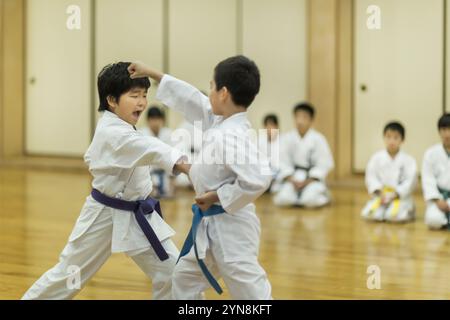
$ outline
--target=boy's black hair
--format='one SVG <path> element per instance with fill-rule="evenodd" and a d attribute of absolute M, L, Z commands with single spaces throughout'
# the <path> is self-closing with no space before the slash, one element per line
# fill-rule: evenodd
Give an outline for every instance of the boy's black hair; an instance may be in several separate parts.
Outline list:
<path fill-rule="evenodd" d="M 130 62 L 119 62 L 105 66 L 99 74 L 97 82 L 98 91 L 100 104 L 99 105 L 98 112 L 109 110 L 109 105 L 107 100 L 108 96 L 114 97 L 118 102 L 121 95 L 129 91 L 134 88 L 143 88 L 147 90 L 150 88 L 151 84 L 148 78 L 131 79 L 128 69 Z"/>
<path fill-rule="evenodd" d="M 311 119 L 314 119 L 315 115 L 315 109 L 311 104 L 306 102 L 304 102 L 297 104 L 294 108 L 293 113 L 295 114 L 298 112 L 302 111 L 306 112 L 310 115 Z"/>
<path fill-rule="evenodd" d="M 218 91 L 224 87 L 230 92 L 233 102 L 237 105 L 248 108 L 254 100 L 260 89 L 260 73 L 256 63 L 241 54 L 224 60 L 215 67 L 214 74 L 214 79 L 216 86 L 216 90 Z"/>
<path fill-rule="evenodd" d="M 152 106 L 148 109 L 147 114 L 147 120 L 152 119 L 160 119 L 165 120 L 165 112 L 160 108 L 156 106 Z"/>
<path fill-rule="evenodd" d="M 264 121 L 263 120 L 264 125 L 267 125 L 268 122 L 272 122 L 274 124 L 278 127 L 279 123 L 278 125 L 278 119 L 277 115 L 273 114 L 269 114 L 265 116 Z"/>
<path fill-rule="evenodd" d="M 393 131 L 398 132 L 401 136 L 403 141 L 405 138 L 405 130 L 404 126 L 400 123 L 395 121 L 391 122 L 390 122 L 384 127 L 383 134 L 385 135 L 387 131 Z"/>
<path fill-rule="evenodd" d="M 438 122 L 438 128 L 439 130 L 447 128 L 450 128 L 450 113 L 444 113 L 446 114 L 442 115 Z"/>

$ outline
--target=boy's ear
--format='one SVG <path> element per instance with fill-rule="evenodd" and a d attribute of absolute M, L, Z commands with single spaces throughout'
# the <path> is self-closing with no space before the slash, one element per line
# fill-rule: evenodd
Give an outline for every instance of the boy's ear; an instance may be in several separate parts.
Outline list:
<path fill-rule="evenodd" d="M 220 98 L 223 101 L 227 100 L 227 99 L 230 95 L 230 93 L 226 87 L 225 86 L 221 88 L 219 92 Z"/>
<path fill-rule="evenodd" d="M 116 98 L 110 95 L 110 96 L 107 97 L 107 100 L 109 107 L 114 108 L 118 105 L 117 104 Z"/>

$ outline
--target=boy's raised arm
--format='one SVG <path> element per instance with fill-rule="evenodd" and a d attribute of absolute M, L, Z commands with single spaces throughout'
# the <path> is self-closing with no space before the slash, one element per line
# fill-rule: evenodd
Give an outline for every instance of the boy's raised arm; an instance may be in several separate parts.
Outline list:
<path fill-rule="evenodd" d="M 156 98 L 169 107 L 183 114 L 186 120 L 193 124 L 200 121 L 202 130 L 206 130 L 212 126 L 215 117 L 212 111 L 209 98 L 196 88 L 189 84 L 173 77 L 152 69 L 140 62 L 136 62 L 131 64 L 128 70 L 131 78 L 148 77 L 160 83 L 157 93 Z"/>

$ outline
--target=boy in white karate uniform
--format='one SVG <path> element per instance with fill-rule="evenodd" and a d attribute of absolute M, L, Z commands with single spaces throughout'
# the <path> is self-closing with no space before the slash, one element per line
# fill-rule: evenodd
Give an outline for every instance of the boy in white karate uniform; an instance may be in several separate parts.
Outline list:
<path fill-rule="evenodd" d="M 422 168 L 422 183 L 424 198 L 427 203 L 425 218 L 425 222 L 430 229 L 439 229 L 448 226 L 449 222 L 450 206 L 450 114 L 445 114 L 439 119 L 438 128 L 442 143 L 436 145 L 427 150 L 424 156 Z"/>
<path fill-rule="evenodd" d="M 171 299 L 171 277 L 179 252 L 170 238 L 175 233 L 156 211 L 160 211 L 158 203 L 147 198 L 152 190 L 149 166 L 158 165 L 172 171 L 188 172 L 189 166 L 182 163 L 184 156 L 178 151 L 152 137 L 146 136 L 136 130 L 135 126 L 141 114 L 147 106 L 147 92 L 150 86 L 149 79 L 130 79 L 127 69 L 130 63 L 122 62 L 106 66 L 98 76 L 98 89 L 100 100 L 99 111 L 103 113 L 97 125 L 93 140 L 86 153 L 84 159 L 93 177 L 92 185 L 93 191 L 87 198 L 79 217 L 57 264 L 32 285 L 22 299 L 68 299 L 73 298 L 114 252 L 124 252 L 131 257 L 147 276 L 152 279 L 154 299 Z M 68 286 L 68 279 L 76 278 L 73 273 L 74 268 L 78 269 L 79 285 Z M 123 206 L 133 207 L 122 210 L 112 208 L 118 203 Z M 108 206 L 102 203 L 109 200 Z"/>
<path fill-rule="evenodd" d="M 190 121 L 185 120 L 174 132 L 173 139 L 174 137 L 174 146 L 184 153 L 187 154 L 189 159 L 188 162 L 191 163 L 194 158 L 198 155 L 201 149 L 202 145 L 202 131 L 198 128 L 189 122 Z M 188 176 L 184 175 L 178 175 L 175 179 L 175 187 L 187 188 L 186 187 L 192 188 L 192 184 Z"/>
<path fill-rule="evenodd" d="M 258 151 L 248 132 L 251 128 L 246 111 L 259 91 L 260 85 L 259 70 L 254 62 L 243 56 L 236 56 L 220 62 L 215 69 L 209 99 L 197 89 L 187 83 L 168 75 L 164 75 L 139 63 L 132 65 L 130 71 L 132 77 L 150 77 L 160 82 L 156 97 L 166 105 L 184 114 L 185 118 L 191 122 L 201 121 L 204 134 L 203 148 L 193 164 L 189 174 L 197 196 L 193 209 L 194 213 L 193 226 L 183 248 L 173 276 L 173 298 L 178 299 L 201 299 L 203 291 L 211 285 L 221 294 L 221 289 L 214 277 L 221 276 L 228 288 L 230 294 L 233 299 L 271 299 L 271 286 L 265 272 L 258 262 L 258 256 L 260 236 L 260 222 L 255 213 L 255 206 L 252 202 L 262 194 L 269 187 L 271 176 L 267 158 Z M 219 158 L 211 159 L 207 156 L 213 154 Z"/>
<path fill-rule="evenodd" d="M 151 106 L 147 111 L 147 126 L 139 130 L 144 134 L 157 138 L 166 144 L 172 146 L 172 132 L 169 128 L 165 127 L 165 122 L 166 120 L 164 111 L 156 106 Z M 174 189 L 173 180 L 169 172 L 166 172 L 164 168 L 156 166 L 151 166 L 151 173 L 153 188 L 152 196 L 159 198 L 168 198 L 173 196 Z"/>
<path fill-rule="evenodd" d="M 326 139 L 322 134 L 312 128 L 315 112 L 313 106 L 307 103 L 301 103 L 294 107 L 294 112 L 296 128 L 290 132 L 281 137 L 280 160 L 280 171 L 277 178 L 281 184 L 280 190 L 274 197 L 274 203 L 278 206 L 302 206 L 312 208 L 324 206 L 330 202 L 330 195 L 326 183 L 326 178 L 328 174 L 334 167 L 334 162 L 332 154 Z"/>
<path fill-rule="evenodd" d="M 386 148 L 374 154 L 367 165 L 365 178 L 368 191 L 372 198 L 366 205 L 361 213 L 362 217 L 369 220 L 399 222 L 405 222 L 414 219 L 415 213 L 415 208 L 413 198 L 413 192 L 417 182 L 417 165 L 415 159 L 401 150 L 401 146 L 405 138 L 405 130 L 402 124 L 395 122 L 391 122 L 386 125 L 383 132 Z"/>
<path fill-rule="evenodd" d="M 277 179 L 276 179 L 280 169 L 280 157 L 279 153 L 280 147 L 280 143 L 279 126 L 278 117 L 274 114 L 269 114 L 264 117 L 263 123 L 266 135 L 263 137 L 259 137 L 259 150 L 265 154 L 268 157 L 271 170 L 272 170 L 272 184 L 270 188 L 270 192 L 274 193 L 278 191 L 281 184 L 277 183 Z"/>

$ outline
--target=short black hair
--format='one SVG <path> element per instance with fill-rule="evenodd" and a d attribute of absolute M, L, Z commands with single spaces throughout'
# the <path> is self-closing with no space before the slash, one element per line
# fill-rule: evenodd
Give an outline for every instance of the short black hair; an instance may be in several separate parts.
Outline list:
<path fill-rule="evenodd" d="M 214 79 L 216 86 L 216 90 L 218 91 L 224 87 L 230 92 L 233 102 L 237 105 L 247 108 L 251 105 L 260 89 L 260 73 L 256 63 L 244 56 L 238 55 L 224 60 L 215 67 L 214 74 Z"/>
<path fill-rule="evenodd" d="M 263 120 L 264 125 L 267 125 L 269 121 L 270 122 L 271 122 L 277 126 L 279 125 L 278 123 L 278 119 L 277 115 L 273 114 L 269 114 L 264 117 L 264 122 Z"/>
<path fill-rule="evenodd" d="M 393 131 L 398 132 L 401 136 L 403 141 L 405 138 L 405 129 L 403 125 L 399 122 L 395 121 L 392 121 L 385 125 L 383 132 L 384 136 L 385 135 L 387 131 Z"/>
<path fill-rule="evenodd" d="M 160 108 L 156 106 L 151 106 L 147 111 L 147 120 L 150 119 L 160 119 L 165 120 L 165 112 Z"/>
<path fill-rule="evenodd" d="M 438 122 L 438 128 L 439 130 L 443 129 L 450 128 L 450 113 L 445 113 L 445 114 L 441 116 Z"/>
<path fill-rule="evenodd" d="M 310 115 L 311 119 L 314 119 L 315 115 L 315 109 L 311 104 L 306 102 L 301 102 L 303 103 L 298 103 L 298 104 L 294 106 L 293 113 L 296 114 L 297 114 L 297 112 L 303 111 L 308 113 Z"/>
<path fill-rule="evenodd" d="M 109 96 L 114 97 L 118 102 L 121 95 L 129 91 L 134 88 L 143 88 L 147 90 L 150 88 L 151 84 L 148 78 L 131 79 L 128 69 L 130 62 L 120 62 L 106 65 L 99 74 L 98 77 L 97 82 L 99 98 L 100 102 L 98 110 L 99 112 L 109 110 L 109 105 L 107 99 Z"/>

